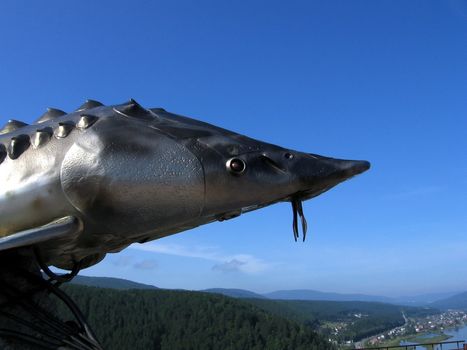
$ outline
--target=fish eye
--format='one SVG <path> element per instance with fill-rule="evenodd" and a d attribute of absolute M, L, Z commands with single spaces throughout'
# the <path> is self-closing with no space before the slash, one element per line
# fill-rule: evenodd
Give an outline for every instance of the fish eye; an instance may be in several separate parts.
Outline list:
<path fill-rule="evenodd" d="M 227 169 L 233 174 L 237 175 L 241 175 L 246 169 L 246 163 L 242 160 L 238 158 L 231 158 L 233 159 L 229 159 L 226 164 Z"/>
<path fill-rule="evenodd" d="M 284 154 L 285 158 L 290 160 L 291 159 L 295 158 L 293 157 L 295 156 L 291 153 L 288 152 Z"/>

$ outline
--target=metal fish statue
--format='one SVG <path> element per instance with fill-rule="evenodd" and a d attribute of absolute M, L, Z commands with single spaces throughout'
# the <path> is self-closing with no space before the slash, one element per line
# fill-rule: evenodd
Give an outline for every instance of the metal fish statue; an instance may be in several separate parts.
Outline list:
<path fill-rule="evenodd" d="M 0 131 L 0 261 L 8 261 L 22 270 L 12 278 L 10 269 L 0 265 L 0 283 L 9 287 L 16 283 L 31 284 L 38 290 L 54 288 L 54 294 L 62 292 L 54 285 L 72 278 L 80 269 L 96 264 L 108 253 L 118 252 L 134 242 L 144 243 L 215 221 L 225 220 L 280 202 L 291 202 L 293 214 L 293 232 L 295 240 L 299 237 L 298 222 L 299 217 L 304 241 L 307 230 L 307 222 L 303 213 L 302 202 L 323 193 L 341 182 L 367 170 L 371 166 L 367 161 L 341 160 L 293 150 L 263 142 L 193 119 L 170 113 L 161 108 L 145 109 L 134 100 L 118 105 L 107 106 L 89 99 L 73 113 L 51 108 L 30 125 L 11 119 Z M 78 314 L 78 332 L 71 337 L 69 330 L 59 339 L 84 343 L 83 349 L 99 349 L 98 341 Z M 0 337 L 21 338 L 24 342 L 45 341 L 43 334 L 31 340 L 28 335 L 5 333 L 0 328 Z M 48 265 L 73 271 L 67 276 L 57 276 L 49 270 Z M 40 269 L 49 276 L 51 281 L 41 281 Z M 72 345 L 49 341 L 57 348 Z M 9 299 L 7 292 L 0 292 L 0 298 Z"/>

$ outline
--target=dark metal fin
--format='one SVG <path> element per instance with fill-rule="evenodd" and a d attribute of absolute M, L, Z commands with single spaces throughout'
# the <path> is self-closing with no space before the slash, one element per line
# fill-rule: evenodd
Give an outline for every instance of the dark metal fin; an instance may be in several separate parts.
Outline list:
<path fill-rule="evenodd" d="M 127 117 L 146 120 L 153 120 L 155 116 L 154 115 L 150 110 L 146 109 L 143 107 L 133 99 L 130 100 L 130 101 L 122 105 L 121 105 L 114 107 L 114 111 Z"/>
<path fill-rule="evenodd" d="M 301 200 L 297 200 L 297 204 L 298 213 L 301 219 L 302 229 L 303 238 L 303 242 L 305 241 L 308 227 L 307 221 L 304 215 L 303 210 L 302 202 Z"/>
<path fill-rule="evenodd" d="M 6 123 L 0 131 L 0 134 L 5 134 L 13 131 L 28 125 L 29 124 L 20 121 L 11 119 Z"/>
<path fill-rule="evenodd" d="M 53 134 L 53 132 L 52 128 L 44 128 L 42 129 L 38 129 L 32 138 L 32 144 L 34 149 L 40 148 L 42 146 L 49 142 Z"/>
<path fill-rule="evenodd" d="M 47 111 L 34 122 L 35 123 L 40 123 L 53 119 L 60 117 L 67 114 L 67 113 L 59 109 L 51 108 L 47 108 Z"/>
<path fill-rule="evenodd" d="M 298 230 L 297 211 L 297 204 L 296 199 L 292 199 L 291 204 L 292 204 L 293 218 L 293 226 L 294 240 L 297 241 L 299 235 Z"/>
<path fill-rule="evenodd" d="M 3 162 L 7 155 L 6 147 L 2 144 L 0 144 L 0 165 Z"/>
<path fill-rule="evenodd" d="M 63 138 L 67 137 L 69 133 L 73 130 L 74 126 L 73 124 L 69 123 L 60 123 L 59 122 L 58 127 L 55 132 L 55 136 L 58 138 Z"/>
<path fill-rule="evenodd" d="M 87 99 L 76 111 L 78 112 L 94 108 L 103 106 L 103 104 L 101 102 L 90 99 Z"/>
<path fill-rule="evenodd" d="M 10 141 L 8 148 L 8 154 L 11 159 L 16 159 L 28 149 L 30 145 L 30 139 L 28 135 L 18 135 L 20 136 L 13 137 Z"/>
<path fill-rule="evenodd" d="M 79 120 L 76 126 L 78 129 L 83 130 L 88 128 L 95 123 L 98 119 L 96 116 L 88 115 L 81 115 Z"/>

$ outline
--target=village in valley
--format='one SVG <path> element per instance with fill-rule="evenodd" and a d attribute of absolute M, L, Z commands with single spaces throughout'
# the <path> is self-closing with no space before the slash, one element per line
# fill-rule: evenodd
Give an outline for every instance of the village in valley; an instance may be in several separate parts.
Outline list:
<path fill-rule="evenodd" d="M 433 341 L 442 341 L 448 339 L 448 335 L 444 334 L 445 330 L 461 327 L 467 324 L 467 312 L 458 310 L 449 310 L 441 313 L 418 318 L 408 318 L 404 313 L 405 324 L 378 335 L 376 335 L 353 344 L 355 348 L 367 346 L 390 346 L 399 345 L 401 341 L 418 342 L 422 343 L 428 340 Z M 346 345 L 351 345 L 352 341 L 348 341 Z"/>

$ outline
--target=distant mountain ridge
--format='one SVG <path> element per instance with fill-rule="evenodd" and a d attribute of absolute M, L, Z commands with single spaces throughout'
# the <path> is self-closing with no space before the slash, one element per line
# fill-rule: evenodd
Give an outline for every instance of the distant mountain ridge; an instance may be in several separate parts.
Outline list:
<path fill-rule="evenodd" d="M 215 288 L 214 288 L 209 288 L 211 289 L 200 290 L 200 292 L 204 292 L 211 293 L 220 294 L 231 297 L 235 298 L 239 298 L 260 299 L 266 299 L 266 297 L 262 295 L 248 290 L 238 289 Z"/>
<path fill-rule="evenodd" d="M 350 294 L 318 291 L 306 289 L 288 290 L 280 290 L 262 294 L 243 289 L 227 288 L 208 288 L 210 289 L 200 290 L 201 292 L 222 294 L 230 297 L 244 299 L 261 299 L 284 300 L 333 301 L 351 301 L 380 302 L 398 305 L 417 306 L 425 306 L 446 309 L 450 308 L 467 309 L 467 292 L 463 293 L 435 293 L 393 298 L 375 295 L 357 294 L 359 293 Z M 107 277 L 92 277 L 79 275 L 71 282 L 74 284 L 115 289 L 159 289 L 156 286 L 140 283 L 124 279 Z"/>
<path fill-rule="evenodd" d="M 377 296 L 361 294 L 344 294 L 328 292 L 324 292 L 313 290 L 307 290 L 282 290 L 264 294 L 267 298 L 271 299 L 286 300 L 305 300 L 328 301 L 358 301 L 379 302 L 392 303 L 393 299 L 387 297 L 381 296 Z"/>
<path fill-rule="evenodd" d="M 287 300 L 306 300 L 329 301 L 355 301 L 378 302 L 410 306 L 430 306 L 433 302 L 450 297 L 456 294 L 455 292 L 447 293 L 435 293 L 423 294 L 412 296 L 404 296 L 392 298 L 384 296 L 360 294 L 348 294 L 342 293 L 324 292 L 313 290 L 284 290 L 263 294 L 263 295 L 270 299 Z"/>
<path fill-rule="evenodd" d="M 428 305 L 436 301 L 448 298 L 459 293 L 457 292 L 447 292 L 443 293 L 431 293 L 423 294 L 412 296 L 404 296 L 393 299 L 397 302 L 408 305 Z"/>
<path fill-rule="evenodd" d="M 467 292 L 463 292 L 463 293 L 456 294 L 447 298 L 440 300 L 438 300 L 430 304 L 430 308 L 431 307 L 442 309 L 456 309 L 467 310 Z"/>
<path fill-rule="evenodd" d="M 119 278 L 105 277 L 95 277 L 78 275 L 72 280 L 72 284 L 89 286 L 94 287 L 107 288 L 120 290 L 137 289 L 159 289 L 152 285 L 144 284 L 124 279 Z"/>

